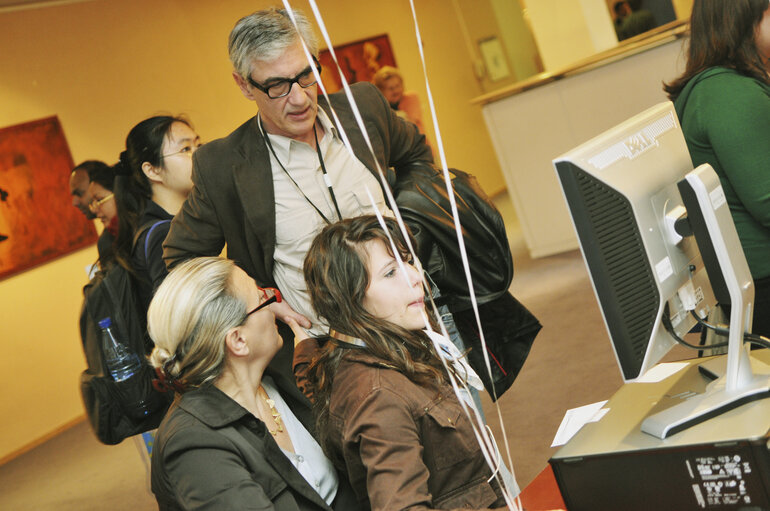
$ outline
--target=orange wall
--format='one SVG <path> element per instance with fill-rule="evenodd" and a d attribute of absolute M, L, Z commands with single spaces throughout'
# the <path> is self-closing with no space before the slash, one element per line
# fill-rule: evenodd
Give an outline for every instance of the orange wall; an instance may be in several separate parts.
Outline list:
<path fill-rule="evenodd" d="M 127 130 L 142 118 L 161 112 L 187 113 L 205 141 L 223 136 L 255 113 L 255 106 L 245 100 L 232 82 L 226 48 L 226 37 L 238 17 L 279 2 L 233 0 L 221 2 L 206 0 L 97 0 L 26 10 L 0 11 L 0 127 L 58 114 L 75 161 L 95 158 L 114 162 L 122 149 Z M 78 376 L 84 365 L 77 325 L 82 287 L 86 281 L 84 267 L 96 259 L 96 250 L 92 247 L 0 282 L 0 338 L 4 346 L 0 364 L 0 418 L 0 460 L 83 414 L 78 391 Z M 456 15 L 445 0 L 416 1 L 432 87 L 449 164 L 476 174 L 489 194 L 503 190 L 503 179 L 478 107 L 470 106 L 468 101 L 482 92 L 473 76 L 471 60 L 460 37 Z M 387 32 L 408 86 L 419 93 L 428 119 L 427 100 L 408 1 L 321 0 L 319 5 L 335 45 Z M 304 8 L 303 1 L 292 5 Z"/>

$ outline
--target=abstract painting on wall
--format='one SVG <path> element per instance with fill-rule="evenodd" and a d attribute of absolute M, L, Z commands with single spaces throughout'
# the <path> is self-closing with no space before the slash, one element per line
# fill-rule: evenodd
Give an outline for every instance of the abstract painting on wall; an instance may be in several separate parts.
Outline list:
<path fill-rule="evenodd" d="M 58 118 L 54 116 L 0 129 L 0 278 L 6 277 L 94 243 L 97 237 L 93 222 L 86 219 L 80 211 L 71 204 L 68 183 L 73 161 Z"/>
<path fill-rule="evenodd" d="M 387 34 L 373 37 L 333 47 L 344 75 L 348 83 L 352 83 L 371 80 L 377 70 L 384 66 L 390 66 L 397 67 Z M 322 66 L 322 80 L 329 94 L 342 89 L 342 82 L 329 50 L 322 50 L 319 54 L 319 61 Z"/>

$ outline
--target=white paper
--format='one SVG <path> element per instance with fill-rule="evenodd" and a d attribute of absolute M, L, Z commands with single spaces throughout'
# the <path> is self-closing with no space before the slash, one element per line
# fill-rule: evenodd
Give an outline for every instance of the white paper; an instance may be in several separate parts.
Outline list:
<path fill-rule="evenodd" d="M 602 408 L 607 402 L 606 400 L 576 408 L 571 409 L 566 412 L 552 443 L 550 447 L 554 447 L 566 444 L 586 423 L 599 421 L 609 410 L 609 408 Z"/>
<path fill-rule="evenodd" d="M 642 376 L 635 380 L 635 383 L 657 383 L 674 374 L 688 365 L 686 362 L 673 362 L 671 363 L 665 363 L 659 364 L 648 371 Z"/>

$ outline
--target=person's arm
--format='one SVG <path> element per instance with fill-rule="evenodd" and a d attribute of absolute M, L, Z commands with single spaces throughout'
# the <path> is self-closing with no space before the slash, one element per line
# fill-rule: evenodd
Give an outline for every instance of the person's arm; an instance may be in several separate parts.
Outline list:
<path fill-rule="evenodd" d="M 420 133 L 424 135 L 426 134 L 422 119 L 422 110 L 419 99 L 416 93 L 412 92 L 405 92 L 399 105 L 399 108 L 406 113 L 408 119 L 416 125 Z"/>
<path fill-rule="evenodd" d="M 432 498 L 428 488 L 429 471 L 423 460 L 423 448 L 418 427 L 414 420 L 408 403 L 403 396 L 390 389 L 380 388 L 372 390 L 350 413 L 345 414 L 345 428 L 343 432 L 343 455 L 350 472 L 350 461 L 359 457 L 366 471 L 366 485 L 372 511 L 393 511 L 400 510 L 419 511 L 433 509 Z"/>
<path fill-rule="evenodd" d="M 709 93 L 706 101 L 699 102 L 697 106 L 703 109 L 699 118 L 703 120 L 705 131 L 722 168 L 739 199 L 748 212 L 764 227 L 770 228 L 770 98 L 765 90 L 759 85 L 744 79 L 739 87 L 727 90 L 717 88 Z M 709 78 L 696 86 L 711 86 Z"/>
<path fill-rule="evenodd" d="M 162 451 L 164 472 L 182 508 L 187 510 L 206 511 L 233 509 L 274 510 L 273 504 L 258 481 L 253 478 L 251 473 L 238 453 L 237 447 L 221 435 L 211 430 L 200 428 L 187 428 L 172 436 L 164 445 Z"/>
<path fill-rule="evenodd" d="M 215 256 L 221 253 L 225 241 L 222 227 L 219 222 L 215 209 L 207 194 L 207 184 L 198 166 L 199 161 L 197 153 L 193 158 L 192 178 L 194 185 L 181 209 L 173 219 L 167 236 L 163 244 L 163 258 L 168 269 L 172 269 L 175 265 L 187 259 L 198 256 Z"/>
<path fill-rule="evenodd" d="M 312 325 L 309 319 L 296 311 L 285 301 L 273 303 L 269 306 L 271 311 L 278 319 L 290 326 L 293 321 L 304 328 L 310 328 Z"/>
<path fill-rule="evenodd" d="M 314 388 L 308 377 L 308 369 L 310 364 L 320 351 L 320 346 L 318 342 L 315 338 L 309 338 L 305 337 L 298 342 L 295 336 L 295 345 L 293 363 L 293 370 L 297 387 L 312 403 L 314 400 Z"/>

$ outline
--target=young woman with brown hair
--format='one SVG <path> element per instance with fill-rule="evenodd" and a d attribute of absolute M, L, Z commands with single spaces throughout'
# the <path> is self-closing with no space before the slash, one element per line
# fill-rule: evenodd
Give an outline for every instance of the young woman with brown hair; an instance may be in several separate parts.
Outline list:
<path fill-rule="evenodd" d="M 308 376 L 307 386 L 314 396 L 320 442 L 336 466 L 346 472 L 362 508 L 376 510 L 482 508 L 499 507 L 505 504 L 501 489 L 476 440 L 471 421 L 462 406 L 450 382 L 450 376 L 433 343 L 434 339 L 442 352 L 452 350 L 451 342 L 425 328 L 428 321 L 421 275 L 411 261 L 404 240 L 394 220 L 386 218 L 387 234 L 375 216 L 362 216 L 327 226 L 313 242 L 304 263 L 305 278 L 314 310 L 331 325 L 328 340 L 302 340 L 295 350 L 295 372 Z M 446 360 L 453 375 L 481 386 L 477 376 L 464 361 Z M 466 391 L 459 394 L 473 417 L 473 403 Z M 315 352 L 306 373 L 303 364 Z M 393 251 L 388 233 L 396 243 Z"/>

